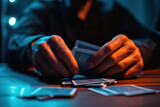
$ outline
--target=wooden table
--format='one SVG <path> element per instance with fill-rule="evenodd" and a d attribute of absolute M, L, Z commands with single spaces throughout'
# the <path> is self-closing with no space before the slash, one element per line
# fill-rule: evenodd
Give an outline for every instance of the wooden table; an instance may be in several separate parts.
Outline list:
<path fill-rule="evenodd" d="M 38 81 L 37 77 L 33 77 L 33 76 L 20 73 L 16 72 L 10 68 L 5 64 L 1 64 L 0 67 L 0 107 L 48 107 L 46 106 L 53 107 L 108 107 L 156 107 L 160 107 L 160 94 L 155 94 L 136 96 L 132 97 L 120 96 L 105 96 L 95 93 L 91 91 L 87 90 L 87 88 L 78 88 L 78 91 L 76 95 L 72 98 L 58 98 L 44 101 L 40 101 L 33 99 L 22 99 L 15 96 L 16 91 L 12 89 L 9 87 L 15 88 L 13 87 L 32 86 L 51 86 L 56 87 L 61 85 L 48 84 L 47 83 Z M 140 75 L 137 79 L 127 80 L 119 80 L 117 84 L 114 85 L 119 85 L 132 84 L 145 87 L 148 88 L 155 89 L 159 89 L 160 91 L 160 67 L 158 68 L 148 70 L 144 70 L 142 75 Z"/>

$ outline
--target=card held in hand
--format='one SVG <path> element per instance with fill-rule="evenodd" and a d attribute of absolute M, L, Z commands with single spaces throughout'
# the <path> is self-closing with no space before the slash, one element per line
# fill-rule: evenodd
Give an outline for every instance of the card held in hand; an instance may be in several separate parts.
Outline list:
<path fill-rule="evenodd" d="M 92 51 L 84 49 L 77 48 L 73 48 L 72 52 L 79 66 L 80 70 L 80 74 L 84 74 L 82 75 L 87 74 L 88 74 L 90 70 L 87 66 L 87 64 L 86 64 L 88 60 L 95 52 L 96 51 Z"/>
<path fill-rule="evenodd" d="M 93 51 L 97 51 L 101 48 L 99 46 L 88 43 L 83 41 L 77 40 L 74 47 L 77 48 L 79 48 Z"/>

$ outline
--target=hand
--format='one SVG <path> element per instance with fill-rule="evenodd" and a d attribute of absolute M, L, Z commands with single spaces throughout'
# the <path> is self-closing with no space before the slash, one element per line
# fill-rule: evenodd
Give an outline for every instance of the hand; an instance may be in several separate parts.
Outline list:
<path fill-rule="evenodd" d="M 46 40 L 46 37 L 43 37 L 36 41 L 32 47 L 33 51 L 34 49 L 33 53 L 34 67 L 44 76 L 48 77 L 52 77 L 53 79 L 57 79 L 65 77 L 70 77 L 79 73 L 79 70 L 78 65 L 75 59 L 70 50 L 66 45 L 63 39 L 59 36 L 53 35 L 55 36 L 48 37 Z"/>
<path fill-rule="evenodd" d="M 87 65 L 89 68 L 93 69 L 90 74 L 90 76 L 97 76 L 95 75 L 106 77 L 115 76 L 116 74 L 117 78 L 122 78 L 126 79 L 131 77 L 135 75 L 136 74 L 140 73 L 140 72 L 143 67 L 143 61 L 140 50 L 139 49 L 134 43 L 132 40 L 131 40 L 126 36 L 122 34 L 115 36 L 110 42 L 107 43 L 97 52 L 88 60 Z"/>

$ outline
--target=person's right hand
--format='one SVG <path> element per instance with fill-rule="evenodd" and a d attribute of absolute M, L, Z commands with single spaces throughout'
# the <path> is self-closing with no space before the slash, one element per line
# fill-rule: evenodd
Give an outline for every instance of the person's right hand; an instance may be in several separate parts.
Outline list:
<path fill-rule="evenodd" d="M 49 39 L 44 39 L 47 37 L 43 37 L 37 40 L 32 47 L 32 48 L 34 51 L 32 52 L 33 56 L 33 62 L 35 69 L 39 71 L 42 75 L 48 77 L 52 77 L 53 79 L 57 79 L 67 77 L 71 77 L 74 75 L 80 74 L 79 73 L 79 68 L 77 63 L 71 51 L 66 45 L 64 41 L 60 36 L 54 35 L 50 37 L 47 38 Z"/>

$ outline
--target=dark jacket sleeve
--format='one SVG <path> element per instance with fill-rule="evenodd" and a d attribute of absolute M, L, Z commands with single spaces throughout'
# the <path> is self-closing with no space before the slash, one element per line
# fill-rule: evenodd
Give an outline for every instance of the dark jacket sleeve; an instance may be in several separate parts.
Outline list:
<path fill-rule="evenodd" d="M 40 2 L 35 2 L 30 5 L 30 7 L 25 10 L 23 16 L 20 20 L 14 34 L 12 35 L 11 35 L 8 46 L 8 63 L 11 67 L 24 70 L 30 66 L 32 65 L 28 62 L 27 57 L 26 50 L 29 45 L 30 47 L 30 43 L 34 40 L 43 36 L 46 36 L 45 31 L 46 33 L 47 26 L 47 22 L 50 14 L 50 10 L 44 4 Z"/>

